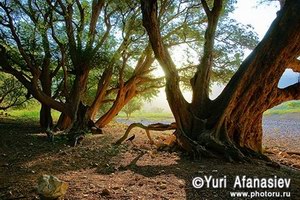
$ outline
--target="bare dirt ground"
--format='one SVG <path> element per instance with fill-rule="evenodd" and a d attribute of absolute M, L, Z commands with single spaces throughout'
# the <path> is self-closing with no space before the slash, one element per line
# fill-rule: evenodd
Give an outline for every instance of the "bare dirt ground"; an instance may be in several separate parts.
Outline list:
<path fill-rule="evenodd" d="M 276 115 L 268 116 L 264 117 L 263 124 L 264 133 L 263 142 L 265 150 L 265 154 L 282 164 L 300 169 L 300 113 L 291 113 L 293 114 L 280 115 Z"/>
<path fill-rule="evenodd" d="M 229 163 L 224 160 L 212 159 L 205 159 L 193 161 L 180 152 L 158 151 L 155 146 L 150 145 L 143 130 L 137 128 L 132 131 L 136 136 L 132 143 L 128 141 L 119 146 L 112 145 L 125 131 L 127 126 L 113 123 L 106 127 L 103 135 L 88 135 L 78 147 L 71 147 L 67 145 L 65 136 L 56 136 L 53 144 L 47 141 L 45 134 L 40 132 L 37 124 L 27 123 L 22 123 L 6 119 L 0 119 L 0 199 L 38 199 L 36 192 L 37 178 L 43 174 L 53 174 L 70 185 L 65 198 L 70 200 L 83 199 L 193 199 L 230 199 L 230 191 L 236 191 L 232 188 L 234 180 L 237 175 L 245 175 L 249 177 L 262 177 L 267 178 L 274 177 L 291 178 L 291 187 L 287 189 L 276 189 L 271 191 L 291 192 L 291 199 L 300 199 L 300 171 L 296 165 L 299 161 L 299 157 L 287 154 L 283 159 L 285 151 L 299 151 L 300 136 L 299 129 L 288 132 L 290 126 L 282 125 L 279 118 L 273 119 L 265 118 L 264 128 L 266 129 L 264 144 L 271 158 L 288 166 L 281 165 L 278 169 L 276 165 L 269 166 L 265 161 L 255 160 L 251 163 Z M 194 189 L 192 185 L 192 179 L 197 176 L 202 177 L 206 174 L 217 178 L 227 176 L 227 188 L 219 189 L 206 188 Z M 275 132 L 266 120 L 277 121 L 276 127 L 282 127 L 284 131 Z M 170 134 L 170 132 L 152 132 L 153 137 L 158 140 Z M 256 190 L 261 191 L 265 190 L 254 189 L 248 191 L 252 192 Z M 291 121 L 292 118 L 284 118 L 284 120 Z M 299 119 L 295 123 L 296 127 L 299 123 Z M 289 134 L 282 136 L 285 132 Z M 246 191 L 242 189 L 237 191 Z"/>

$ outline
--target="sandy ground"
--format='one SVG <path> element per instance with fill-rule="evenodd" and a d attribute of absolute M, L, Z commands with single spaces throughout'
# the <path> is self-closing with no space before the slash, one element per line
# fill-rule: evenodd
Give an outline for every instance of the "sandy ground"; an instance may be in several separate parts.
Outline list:
<path fill-rule="evenodd" d="M 74 200 L 79 199 L 193 199 L 232 199 L 229 192 L 236 191 L 245 191 L 245 189 L 233 190 L 232 186 L 236 176 L 259 177 L 270 178 L 275 176 L 291 179 L 291 187 L 287 189 L 267 189 L 271 191 L 291 192 L 291 199 L 300 199 L 300 171 L 297 167 L 300 156 L 287 154 L 288 151 L 299 151 L 300 135 L 299 130 L 299 116 L 288 115 L 290 116 L 272 116 L 264 118 L 264 147 L 272 159 L 284 164 L 279 166 L 253 159 L 253 163 L 229 163 L 224 160 L 216 159 L 204 159 L 193 161 L 180 152 L 158 151 L 154 146 L 150 145 L 143 130 L 137 128 L 132 131 L 136 136 L 133 142 L 126 142 L 119 146 L 112 145 L 125 131 L 128 126 L 113 123 L 106 127 L 103 135 L 88 135 L 81 145 L 74 148 L 66 145 L 66 138 L 62 136 L 56 136 L 54 144 L 48 142 L 44 133 L 41 133 L 37 125 L 26 124 L 20 124 L 15 121 L 1 119 L 0 124 L 0 199 L 39 199 L 36 192 L 37 180 L 42 174 L 53 174 L 70 185 L 64 199 Z M 204 177 L 206 174 L 218 178 L 226 176 L 227 182 L 227 188 L 216 189 L 208 188 L 195 189 L 192 185 L 193 177 Z M 158 140 L 168 136 L 171 132 L 152 132 L 153 137 Z M 249 192 L 260 191 L 266 191 L 266 189 L 250 189 Z"/>
<path fill-rule="evenodd" d="M 277 161 L 283 164 L 291 166 L 300 169 L 300 113 L 292 113 L 294 114 L 283 115 L 279 115 L 265 116 L 263 120 L 263 128 L 264 132 L 263 143 L 265 150 L 266 154 Z M 293 152 L 297 153 L 299 154 L 293 154 Z"/>

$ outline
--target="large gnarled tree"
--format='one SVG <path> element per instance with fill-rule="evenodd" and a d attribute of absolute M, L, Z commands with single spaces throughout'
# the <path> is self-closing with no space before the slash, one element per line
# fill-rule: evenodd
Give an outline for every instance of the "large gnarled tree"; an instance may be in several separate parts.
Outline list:
<path fill-rule="evenodd" d="M 263 39 L 256 47 L 250 55 L 245 59 L 217 99 L 213 100 L 209 99 L 209 87 L 214 57 L 213 53 L 216 33 L 220 16 L 221 17 L 225 1 L 221 0 L 208 1 L 200 0 L 207 17 L 207 24 L 202 56 L 196 72 L 190 82 L 193 93 L 192 103 L 188 103 L 184 98 L 180 89 L 180 78 L 162 37 L 160 26 L 161 23 L 158 16 L 159 9 L 157 0 L 141 0 L 141 4 L 143 16 L 143 24 L 147 31 L 155 56 L 166 74 L 166 89 L 167 99 L 176 121 L 178 127 L 175 133 L 179 144 L 188 151 L 206 156 L 212 152 L 223 155 L 230 159 L 239 160 L 248 155 L 259 155 L 262 150 L 262 116 L 265 111 L 285 101 L 296 99 L 300 99 L 300 82 L 283 89 L 278 88 L 278 81 L 287 67 L 299 72 L 300 41 L 300 2 L 296 0 L 289 0 L 277 14 L 278 15 Z"/>
<path fill-rule="evenodd" d="M 0 35 L 1 51 L 0 70 L 13 75 L 23 84 L 34 98 L 41 102 L 41 126 L 48 129 L 52 124 L 51 109 L 56 109 L 62 113 L 57 125 L 59 129 L 67 129 L 73 127 L 78 130 L 86 127 L 89 121 L 94 121 L 98 127 L 103 127 L 117 114 L 128 101 L 136 95 L 144 92 L 143 83 L 153 82 L 149 75 L 151 66 L 154 60 L 151 49 L 145 44 L 140 45 L 138 49 L 131 48 L 133 41 L 137 42 L 146 37 L 139 36 L 139 29 L 134 27 L 140 12 L 138 8 L 128 7 L 129 3 L 109 2 L 98 0 L 81 2 L 77 1 L 41 1 L 37 0 L 28 2 L 14 1 L 0 2 L 1 31 Z M 112 106 L 100 119 L 96 119 L 96 115 L 103 104 L 112 93 L 117 93 L 113 99 Z M 93 99 L 87 102 L 88 86 L 97 85 L 96 93 L 91 95 Z M 134 67 L 129 65 L 128 60 L 133 64 L 133 60 L 138 60 L 135 69 L 130 71 Z M 122 37 L 118 38 L 113 32 L 122 31 Z M 92 75 L 97 77 L 98 84 L 93 81 Z M 110 46 L 109 51 L 106 46 Z"/>

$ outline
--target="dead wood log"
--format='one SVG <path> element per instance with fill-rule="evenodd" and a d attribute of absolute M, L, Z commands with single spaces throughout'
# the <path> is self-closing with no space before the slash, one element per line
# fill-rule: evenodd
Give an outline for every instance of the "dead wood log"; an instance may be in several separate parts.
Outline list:
<path fill-rule="evenodd" d="M 140 123 L 134 123 L 130 124 L 125 133 L 120 139 L 115 142 L 116 145 L 120 145 L 123 141 L 125 141 L 128 136 L 130 132 L 133 128 L 137 127 L 141 128 L 145 130 L 148 138 L 149 139 L 151 144 L 154 144 L 154 142 L 150 135 L 150 130 L 155 131 L 159 131 L 174 130 L 177 128 L 176 125 L 176 123 L 167 124 L 159 123 L 151 124 L 147 126 L 144 125 Z"/>

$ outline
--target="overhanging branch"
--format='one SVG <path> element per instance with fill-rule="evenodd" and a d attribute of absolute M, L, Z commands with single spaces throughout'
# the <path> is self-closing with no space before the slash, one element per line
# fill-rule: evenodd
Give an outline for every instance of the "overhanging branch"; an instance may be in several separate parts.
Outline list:
<path fill-rule="evenodd" d="M 288 67 L 292 69 L 294 72 L 300 72 L 300 60 L 296 59 L 295 59 L 290 63 L 289 63 Z"/>
<path fill-rule="evenodd" d="M 282 89 L 280 89 L 278 88 L 272 91 L 273 92 L 269 95 L 271 99 L 270 102 L 271 102 L 267 109 L 269 109 L 282 103 L 287 101 L 294 100 L 300 100 L 300 82 L 299 82 Z"/>
<path fill-rule="evenodd" d="M 279 95 L 286 99 L 286 101 L 291 100 L 299 100 L 300 98 L 300 84 L 299 82 L 282 89 L 278 89 L 280 90 Z"/>

